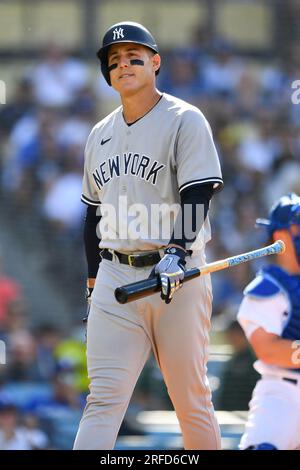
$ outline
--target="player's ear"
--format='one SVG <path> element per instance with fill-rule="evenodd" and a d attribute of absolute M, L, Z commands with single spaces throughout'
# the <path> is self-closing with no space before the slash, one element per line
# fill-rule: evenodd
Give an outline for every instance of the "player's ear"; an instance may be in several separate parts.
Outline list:
<path fill-rule="evenodd" d="M 154 54 L 152 57 L 153 70 L 156 72 L 160 68 L 161 64 L 161 58 L 159 54 Z"/>

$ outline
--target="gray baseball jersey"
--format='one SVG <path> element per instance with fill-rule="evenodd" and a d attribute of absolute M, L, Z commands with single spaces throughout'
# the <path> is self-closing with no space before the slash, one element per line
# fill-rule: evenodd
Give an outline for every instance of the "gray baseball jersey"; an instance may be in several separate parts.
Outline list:
<path fill-rule="evenodd" d="M 90 383 L 90 392 L 74 445 L 74 449 L 110 449 L 114 447 L 118 431 L 138 377 L 152 349 L 161 370 L 180 423 L 185 449 L 220 449 L 220 433 L 214 413 L 208 381 L 205 375 L 207 359 L 212 295 L 209 274 L 192 280 L 179 291 L 169 305 L 162 302 L 159 293 L 126 305 L 119 304 L 114 297 L 115 287 L 148 278 L 153 267 L 136 268 L 120 263 L 114 257 L 112 261 L 105 259 L 101 261 L 92 295 L 87 331 L 87 360 Z M 217 186 L 222 184 L 220 167 L 210 128 L 202 113 L 195 107 L 164 93 L 157 104 L 145 115 L 130 126 L 126 124 L 120 107 L 94 127 L 87 142 L 82 201 L 98 206 L 101 213 L 100 230 L 101 238 L 100 247 L 126 252 L 145 251 L 161 248 L 169 242 L 172 223 L 164 233 L 163 226 L 168 218 L 171 223 L 173 206 L 180 206 L 180 192 L 192 185 L 209 182 Z M 205 264 L 204 244 L 210 237 L 209 221 L 207 217 L 199 235 L 199 243 L 192 256 L 186 259 L 186 269 Z"/>
<path fill-rule="evenodd" d="M 91 205 L 100 205 L 101 222 L 100 227 L 101 238 L 100 247 L 126 252 L 131 252 L 157 249 L 167 244 L 172 233 L 174 218 L 180 202 L 180 193 L 183 189 L 199 183 L 212 183 L 217 187 L 222 185 L 221 170 L 210 127 L 207 121 L 199 109 L 179 99 L 164 93 L 159 101 L 148 113 L 131 125 L 125 122 L 122 112 L 122 107 L 118 108 L 94 127 L 88 139 L 85 152 L 85 162 L 82 201 Z M 200 250 L 210 238 L 210 225 L 207 217 L 193 248 Z M 170 225 L 165 224 L 166 219 L 170 221 Z"/>

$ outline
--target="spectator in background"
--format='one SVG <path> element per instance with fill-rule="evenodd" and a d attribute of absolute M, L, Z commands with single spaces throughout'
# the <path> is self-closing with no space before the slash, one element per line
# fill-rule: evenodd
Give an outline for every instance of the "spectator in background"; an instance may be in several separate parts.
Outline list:
<path fill-rule="evenodd" d="M 37 417 L 49 436 L 51 444 L 57 449 L 66 449 L 71 448 L 76 433 L 76 429 L 84 406 L 84 402 L 74 385 L 74 370 L 71 364 L 66 362 L 62 362 L 58 364 L 56 373 L 52 381 L 53 386 L 51 395 L 48 397 L 38 397 L 30 402 L 26 408 L 26 412 Z"/>
<path fill-rule="evenodd" d="M 0 252 L 0 330 L 3 330 L 7 326 L 9 310 L 14 308 L 14 304 L 18 303 L 21 299 L 21 287 L 16 281 L 2 273 L 3 269 L 3 260 Z"/>
<path fill-rule="evenodd" d="M 212 96 L 219 96 L 230 100 L 234 100 L 237 87 L 238 87 L 241 76 L 244 66 L 243 62 L 234 53 L 233 47 L 229 43 L 222 39 L 215 39 L 213 45 L 213 56 L 205 59 L 204 63 L 202 63 L 204 81 L 206 92 Z"/>
<path fill-rule="evenodd" d="M 19 425 L 19 416 L 17 408 L 13 404 L 9 403 L 2 403 L 0 406 L 0 450 L 31 450 L 30 444 L 23 429 Z"/>
<path fill-rule="evenodd" d="M 60 232 L 65 233 L 69 231 L 70 235 L 78 228 L 83 218 L 84 207 L 80 200 L 82 188 L 82 147 L 77 145 L 68 147 L 68 154 L 66 154 L 64 163 L 60 173 L 57 177 L 47 189 L 43 208 L 45 217 L 51 224 L 56 225 Z"/>
<path fill-rule="evenodd" d="M 39 181 L 46 172 L 47 179 L 52 177 L 54 171 L 57 171 L 57 167 L 61 153 L 57 145 L 55 138 L 57 134 L 58 125 L 60 121 L 60 117 L 51 109 L 35 107 L 33 112 L 25 114 L 14 126 L 10 135 L 6 152 L 7 154 L 3 167 L 2 185 L 5 192 L 9 192 L 11 197 L 17 205 L 24 206 L 23 198 L 30 204 L 33 200 L 34 193 L 39 187 Z M 45 166 L 48 171 L 41 171 Z"/>
<path fill-rule="evenodd" d="M 59 328 L 50 324 L 41 324 L 35 332 L 35 336 L 37 344 L 36 346 L 37 360 L 38 367 L 41 377 L 45 381 L 51 381 L 56 372 L 57 362 L 55 355 L 55 350 L 61 339 L 62 333 Z"/>
<path fill-rule="evenodd" d="M 276 159 L 280 151 L 280 147 L 277 136 L 276 138 L 273 122 L 270 116 L 262 115 L 258 128 L 254 129 L 254 133 L 245 138 L 241 143 L 239 147 L 238 153 L 241 163 L 249 172 L 257 173 L 264 175 L 269 174 Z"/>
<path fill-rule="evenodd" d="M 74 368 L 72 364 L 68 361 L 58 361 L 55 374 L 52 378 L 52 391 L 50 396 L 44 397 L 37 397 L 27 404 L 26 411 L 33 413 L 41 418 L 51 417 L 55 418 L 56 417 L 63 418 L 63 417 L 78 411 L 78 417 L 80 414 L 85 403 L 78 393 L 74 385 L 75 381 Z"/>
<path fill-rule="evenodd" d="M 165 70 L 160 83 L 163 88 L 167 88 L 169 93 L 175 96 L 179 95 L 182 99 L 197 102 L 203 91 L 203 84 L 201 75 L 198 70 L 197 63 L 197 55 L 187 51 L 188 50 L 175 50 L 170 54 L 169 61 L 169 67 Z"/>
<path fill-rule="evenodd" d="M 32 94 L 32 88 L 31 83 L 29 79 L 22 76 L 18 81 L 16 85 L 16 89 L 14 95 L 9 103 L 4 107 L 1 106 L 0 111 L 0 134 L 8 135 L 17 121 L 23 116 L 32 111 L 35 105 Z"/>
<path fill-rule="evenodd" d="M 5 370 L 5 377 L 8 382 L 39 382 L 42 380 L 37 361 L 36 346 L 36 342 L 34 337 L 29 330 L 23 329 L 25 330 L 20 330 L 13 333 L 9 336 L 7 352 L 7 362 Z"/>
<path fill-rule="evenodd" d="M 9 401 L 4 401 L 2 400 L 0 404 L 0 450 L 40 450 L 48 448 L 48 436 L 39 428 L 39 424 L 37 418 L 31 415 L 25 416 L 22 423 L 22 418 L 16 406 Z"/>
<path fill-rule="evenodd" d="M 44 431 L 40 429 L 40 425 L 37 417 L 32 414 L 24 414 L 23 419 L 24 429 L 23 429 L 26 439 L 30 446 L 31 450 L 46 450 L 49 446 L 49 441 L 48 437 Z"/>
<path fill-rule="evenodd" d="M 47 45 L 44 51 L 41 61 L 30 74 L 32 81 L 35 99 L 39 105 L 54 107 L 64 107 L 70 105 L 77 91 L 86 86 L 88 82 L 89 78 L 87 67 L 78 60 L 67 55 L 65 51 L 56 44 L 52 42 Z"/>
<path fill-rule="evenodd" d="M 6 342 L 6 364 L 4 368 L 0 370 L 2 379 L 3 378 L 8 382 L 39 382 L 43 379 L 38 366 L 37 357 L 37 344 L 34 335 L 29 326 L 24 307 L 24 300 L 13 303 L 8 310 L 7 321 L 1 337 Z"/>

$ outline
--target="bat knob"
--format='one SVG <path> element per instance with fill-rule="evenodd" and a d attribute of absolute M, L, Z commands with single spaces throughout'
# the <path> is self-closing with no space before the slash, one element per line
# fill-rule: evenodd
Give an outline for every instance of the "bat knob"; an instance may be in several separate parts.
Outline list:
<path fill-rule="evenodd" d="M 115 289 L 115 297 L 116 299 L 119 303 L 124 304 L 127 302 L 128 298 L 128 296 L 126 292 L 122 287 L 119 287 Z"/>

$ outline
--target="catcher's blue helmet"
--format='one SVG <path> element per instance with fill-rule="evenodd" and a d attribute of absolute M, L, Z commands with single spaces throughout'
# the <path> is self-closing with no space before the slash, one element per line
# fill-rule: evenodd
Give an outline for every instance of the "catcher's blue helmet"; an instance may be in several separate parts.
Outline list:
<path fill-rule="evenodd" d="M 281 197 L 271 208 L 269 215 L 269 219 L 256 219 L 256 226 L 265 226 L 267 229 L 269 235 L 272 236 L 273 232 L 280 229 L 288 229 L 292 224 L 300 225 L 300 197 L 294 193 L 290 193 Z"/>
<path fill-rule="evenodd" d="M 116 43 L 129 42 L 139 44 L 149 48 L 155 53 L 159 53 L 158 47 L 154 38 L 150 32 L 142 25 L 138 23 L 129 21 L 125 21 L 112 25 L 106 32 L 103 39 L 101 48 L 98 50 L 97 55 L 100 60 L 102 73 L 108 84 L 111 85 L 108 67 L 108 50 L 110 46 Z M 156 71 L 156 75 L 160 72 L 159 71 Z"/>

